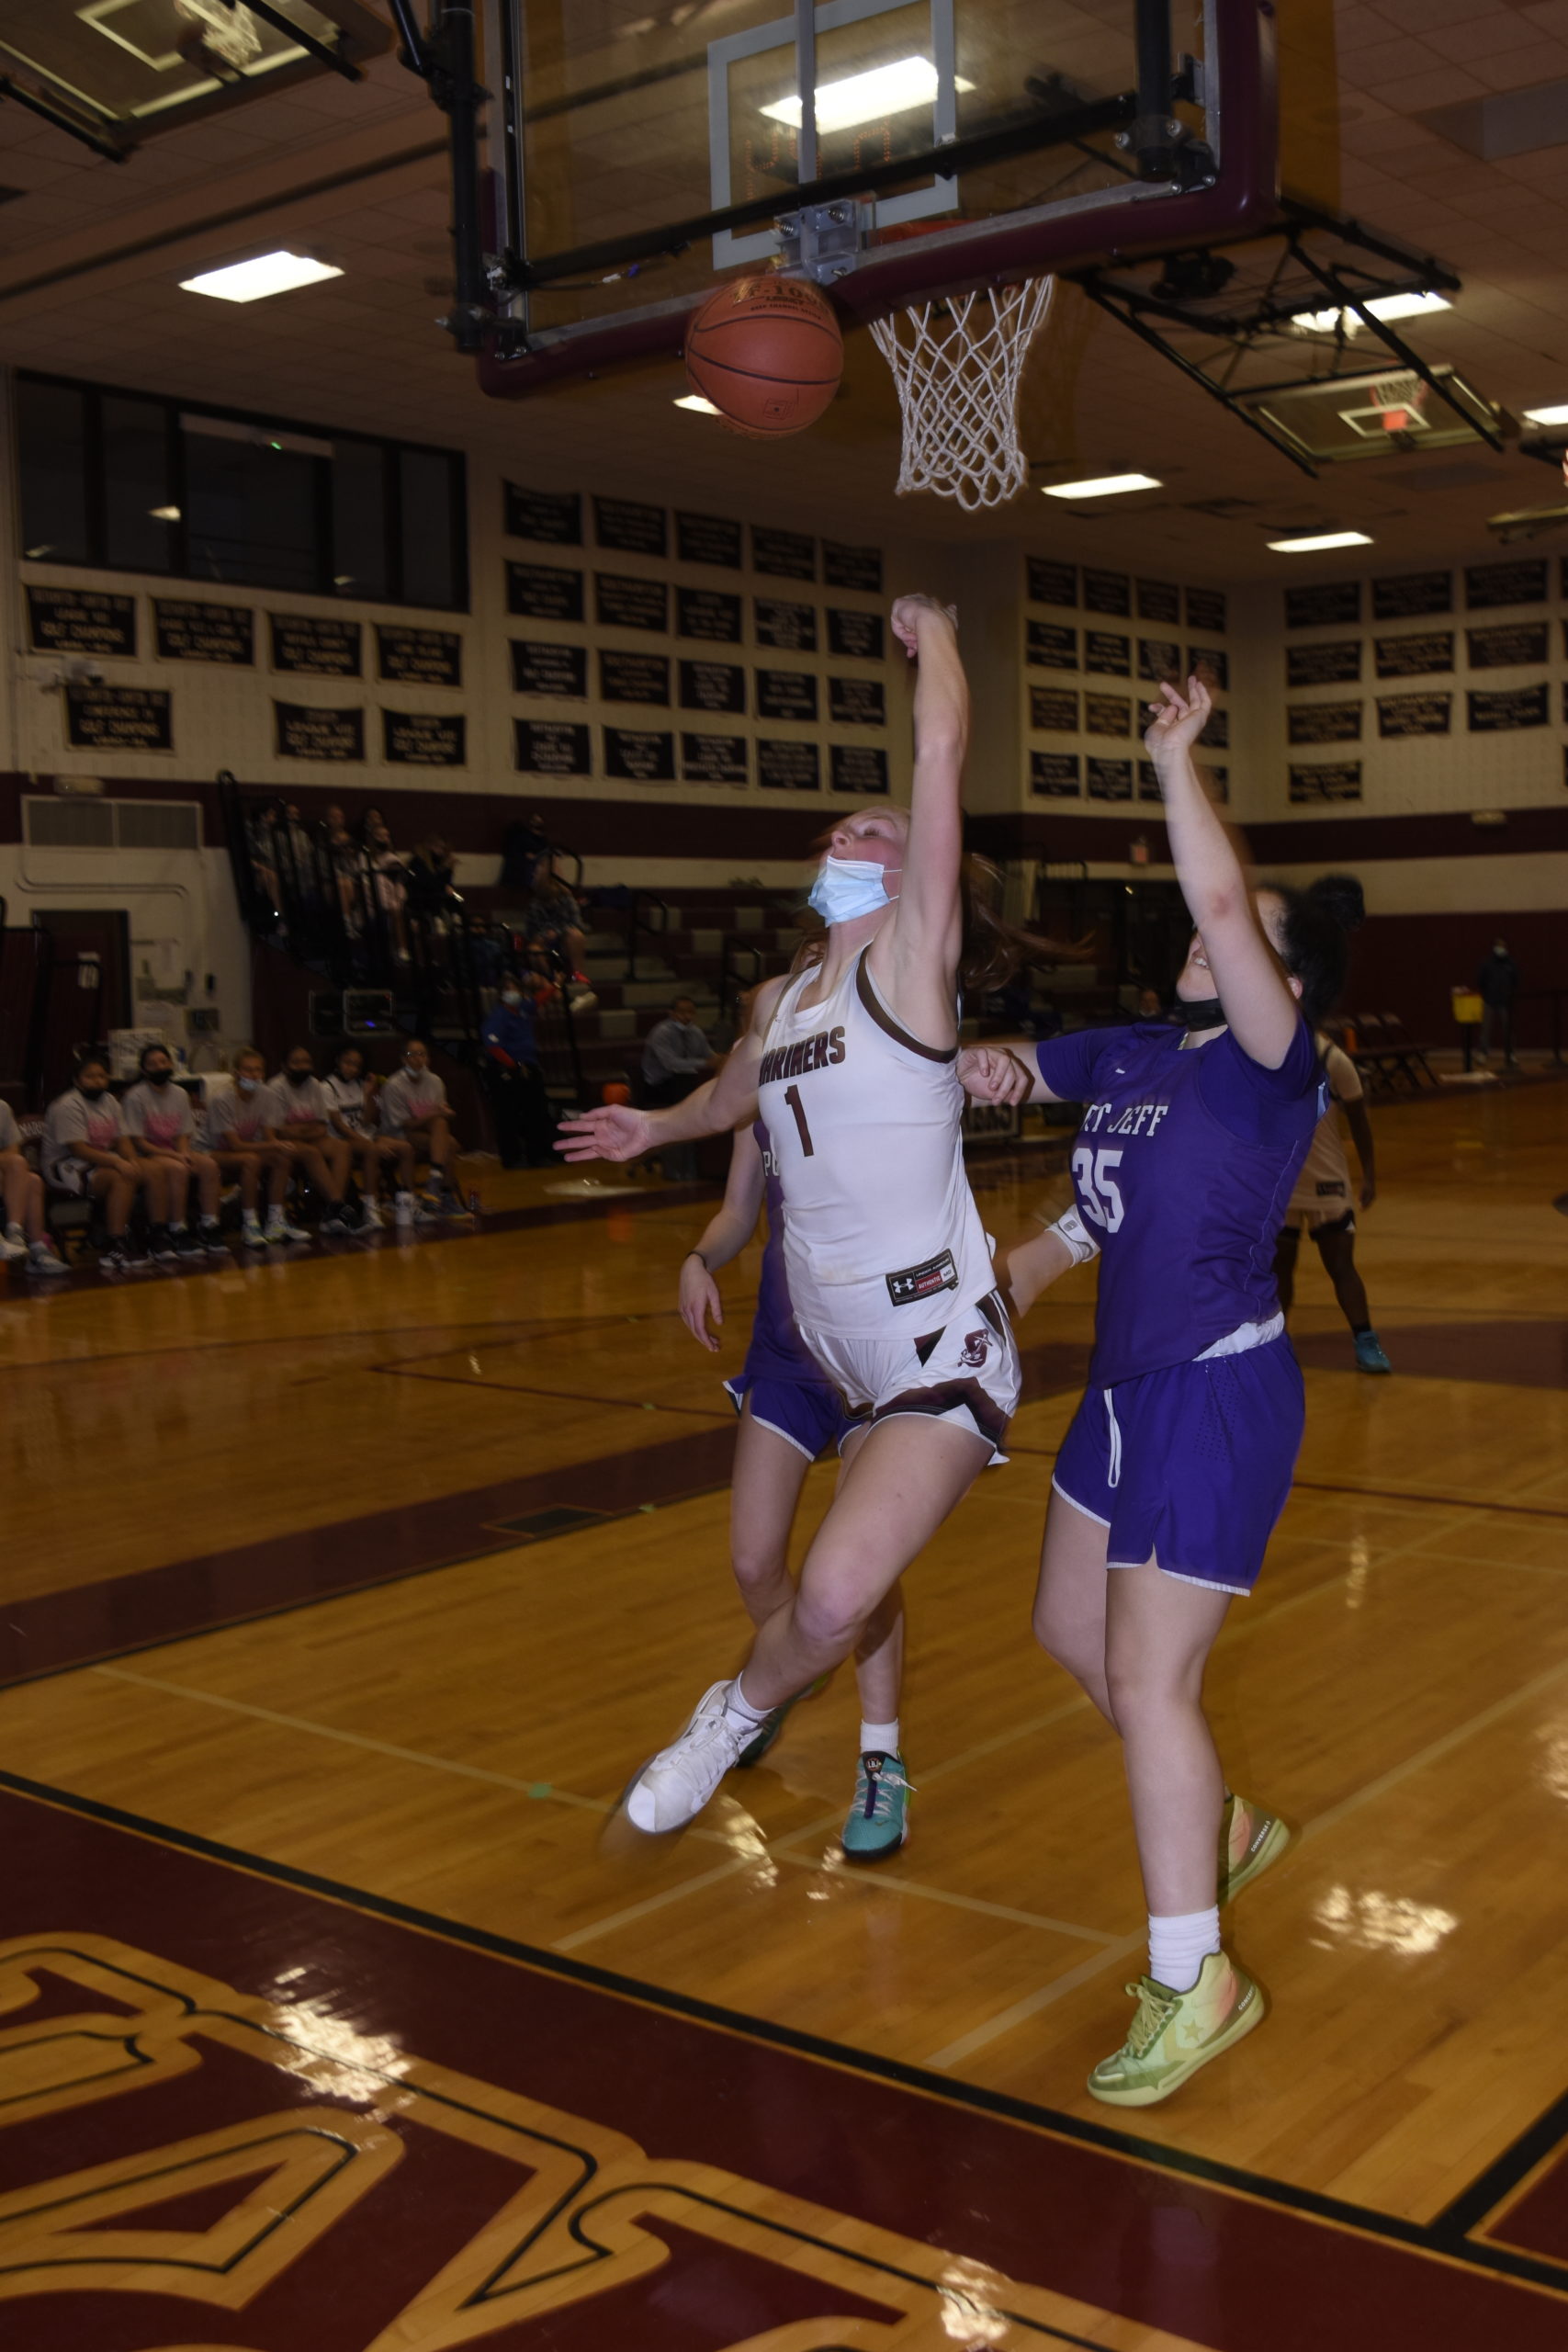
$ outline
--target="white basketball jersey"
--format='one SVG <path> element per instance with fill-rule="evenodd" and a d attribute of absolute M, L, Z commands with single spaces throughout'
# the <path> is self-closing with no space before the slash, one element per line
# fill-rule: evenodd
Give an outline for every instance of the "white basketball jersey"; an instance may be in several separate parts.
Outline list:
<path fill-rule="evenodd" d="M 882 1001 L 863 953 L 823 1002 L 805 1007 L 800 1001 L 820 978 L 812 967 L 785 987 L 767 1032 L 759 1077 L 761 1112 L 776 1155 L 785 1209 L 784 1252 L 790 1296 L 802 1329 L 853 1335 L 925 1334 L 940 1329 L 951 1314 L 988 1295 L 996 1285 L 988 1245 L 966 1178 L 962 1152 L 963 1091 L 956 1075 L 957 1049 L 933 1049 L 908 1036 Z"/>

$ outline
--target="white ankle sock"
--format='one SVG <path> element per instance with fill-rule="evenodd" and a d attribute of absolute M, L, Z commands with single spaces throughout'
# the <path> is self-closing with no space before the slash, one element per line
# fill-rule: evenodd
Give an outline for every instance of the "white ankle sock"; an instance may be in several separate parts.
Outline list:
<path fill-rule="evenodd" d="M 1218 1905 L 1190 1915 L 1149 1916 L 1149 1975 L 1158 1984 L 1180 1994 L 1195 1986 L 1205 1958 L 1221 1951 Z"/>
<path fill-rule="evenodd" d="M 860 1753 L 897 1754 L 899 1750 L 900 1730 L 898 1718 L 884 1723 L 872 1723 L 863 1719 L 860 1725 Z"/>
<path fill-rule="evenodd" d="M 773 1710 L 756 1707 L 745 1697 L 741 1685 L 741 1679 L 738 1676 L 732 1683 L 725 1701 L 726 1712 L 738 1722 L 753 1726 L 760 1725 Z"/>

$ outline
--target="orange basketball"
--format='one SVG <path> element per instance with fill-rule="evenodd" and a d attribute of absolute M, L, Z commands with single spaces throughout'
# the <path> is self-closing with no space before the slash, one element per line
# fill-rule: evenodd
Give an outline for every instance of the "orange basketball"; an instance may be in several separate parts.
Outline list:
<path fill-rule="evenodd" d="M 688 329 L 685 351 L 687 379 L 694 391 L 711 401 L 729 428 L 751 437 L 777 438 L 803 430 L 822 415 L 837 391 L 842 369 L 842 338 L 837 319 L 828 300 L 807 280 L 771 275 L 739 278 L 718 287 L 696 313 Z"/>
<path fill-rule="evenodd" d="M 629 1103 L 631 1098 L 629 1086 L 624 1082 L 610 1081 L 602 1084 L 602 1102 L 608 1105 L 617 1105 Z"/>

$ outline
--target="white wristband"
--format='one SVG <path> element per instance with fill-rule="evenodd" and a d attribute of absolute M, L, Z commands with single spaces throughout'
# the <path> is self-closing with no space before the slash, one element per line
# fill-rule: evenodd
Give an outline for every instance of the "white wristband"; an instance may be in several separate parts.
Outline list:
<path fill-rule="evenodd" d="M 1084 1224 L 1077 1209 L 1072 1207 L 1046 1229 L 1057 1237 L 1069 1250 L 1076 1264 L 1085 1264 L 1100 1254 L 1100 1246 Z"/>

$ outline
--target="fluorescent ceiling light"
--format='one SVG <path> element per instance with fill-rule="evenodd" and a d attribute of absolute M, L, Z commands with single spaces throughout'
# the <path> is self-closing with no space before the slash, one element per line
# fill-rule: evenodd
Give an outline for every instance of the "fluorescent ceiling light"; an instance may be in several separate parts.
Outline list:
<path fill-rule="evenodd" d="M 175 505 L 164 505 L 148 511 L 150 518 L 168 522 L 174 522 L 181 519 L 181 510 Z"/>
<path fill-rule="evenodd" d="M 1043 495 L 1065 499 L 1082 499 L 1113 495 L 1163 487 L 1159 479 L 1139 472 L 1128 472 L 1043 487 Z"/>
<path fill-rule="evenodd" d="M 940 85 L 933 62 L 917 54 L 838 81 L 818 85 L 815 101 L 816 125 L 819 134 L 840 130 L 933 104 Z M 764 116 L 797 130 L 803 119 L 800 96 L 792 95 L 761 109 Z M 953 86 L 960 92 L 972 90 L 976 85 L 958 76 Z"/>
<path fill-rule="evenodd" d="M 1373 544 L 1371 536 L 1351 530 L 1276 538 L 1266 543 L 1271 550 L 1285 552 L 1310 552 Z"/>
<path fill-rule="evenodd" d="M 708 415 L 718 415 L 722 413 L 715 404 L 703 396 L 693 393 L 677 398 L 673 404 L 682 409 Z"/>
<path fill-rule="evenodd" d="M 1523 418 L 1525 422 L 1541 426 L 1568 425 L 1568 403 L 1560 403 L 1544 407 L 1523 411 Z"/>
<path fill-rule="evenodd" d="M 1373 299 L 1365 304 L 1366 311 L 1376 320 L 1391 322 L 1435 313 L 1453 307 L 1447 298 L 1436 293 L 1402 293 Z M 1359 332 L 1363 322 L 1357 311 L 1335 307 L 1321 311 L 1295 314 L 1290 322 L 1297 328 L 1306 332 L 1332 333 L 1342 323 L 1349 335 Z"/>
<path fill-rule="evenodd" d="M 183 289 L 240 303 L 246 303 L 344 275 L 342 269 L 291 252 L 278 251 L 205 273 L 180 283 Z"/>

